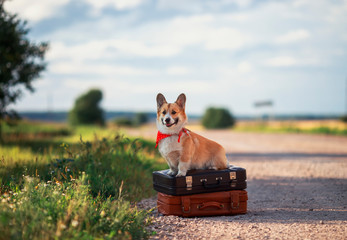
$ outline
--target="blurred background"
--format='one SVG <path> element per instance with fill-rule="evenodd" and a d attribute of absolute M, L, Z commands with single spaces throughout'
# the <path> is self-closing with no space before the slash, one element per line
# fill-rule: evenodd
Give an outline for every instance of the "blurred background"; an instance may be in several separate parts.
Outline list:
<path fill-rule="evenodd" d="M 168 168 L 167 164 L 155 147 L 156 127 L 156 97 L 159 92 L 164 94 L 168 102 L 173 102 L 181 92 L 187 95 L 186 111 L 189 116 L 189 129 L 217 142 L 225 148 L 231 164 L 246 168 L 250 194 L 251 225 L 242 224 L 246 233 L 262 229 L 253 227 L 253 218 L 266 224 L 266 232 L 270 224 L 279 226 L 279 232 L 291 231 L 303 234 L 312 229 L 309 236 L 315 239 L 323 239 L 336 233 L 346 237 L 340 226 L 345 226 L 347 155 L 347 0 L 262 0 L 29 0 L 0 0 L 0 239 L 81 239 L 145 239 L 157 232 L 144 229 L 152 220 L 148 220 L 145 212 L 138 213 L 134 202 L 156 195 L 152 185 L 152 172 Z M 291 227 L 296 221 L 303 228 L 296 230 Z M 280 218 L 269 221 L 275 211 Z M 320 225 L 306 225 L 300 222 L 305 221 Z M 292 233 L 277 238 L 292 238 Z M 260 212 L 259 204 L 268 203 Z M 319 236 L 315 235 L 317 228 L 323 233 Z M 14 122 L 18 114 L 23 119 Z M 318 209 L 323 217 L 318 217 Z"/>
<path fill-rule="evenodd" d="M 91 89 L 100 89 L 103 94 L 100 107 L 107 113 L 105 118 L 110 119 L 116 115 L 108 112 L 156 112 L 155 96 L 159 92 L 163 93 L 169 101 L 174 101 L 182 91 L 187 94 L 187 113 L 200 117 L 209 106 L 223 107 L 231 111 L 236 118 L 244 119 L 268 115 L 282 117 L 338 118 L 347 112 L 347 47 L 347 1 L 289 1 L 215 0 L 211 1 L 129 0 L 81 0 L 77 1 L 13 0 L 5 2 L 4 7 L 9 13 L 17 13 L 19 18 L 28 21 L 28 38 L 34 42 L 48 42 L 49 48 L 45 53 L 46 69 L 33 84 L 35 93 L 25 92 L 20 100 L 11 106 L 25 117 L 34 118 L 33 112 L 41 112 L 40 118 L 63 121 L 67 119 L 66 113 L 72 109 L 76 98 Z M 52 112 L 60 112 L 60 117 L 55 116 Z M 46 112 L 52 113 L 44 116 Z"/>

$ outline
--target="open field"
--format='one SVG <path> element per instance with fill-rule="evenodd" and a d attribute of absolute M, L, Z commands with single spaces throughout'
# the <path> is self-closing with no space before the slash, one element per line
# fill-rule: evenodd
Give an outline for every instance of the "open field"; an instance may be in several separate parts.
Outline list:
<path fill-rule="evenodd" d="M 284 120 L 282 121 L 266 121 L 268 122 L 260 121 L 241 121 L 237 123 L 234 129 L 235 131 L 246 132 L 257 132 L 280 133 L 302 133 L 317 134 L 340 135 L 347 135 L 347 123 L 337 120 Z"/>

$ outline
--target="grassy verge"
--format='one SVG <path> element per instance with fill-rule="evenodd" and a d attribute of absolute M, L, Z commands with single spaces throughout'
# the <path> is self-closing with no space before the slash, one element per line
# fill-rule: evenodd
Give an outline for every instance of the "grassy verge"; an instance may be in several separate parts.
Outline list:
<path fill-rule="evenodd" d="M 42 137 L 68 136 L 72 133 L 71 129 L 62 124 L 46 124 L 39 122 L 18 121 L 10 125 L 4 122 L 0 122 L 2 129 L 5 138 L 14 137 L 27 137 L 29 136 Z"/>
<path fill-rule="evenodd" d="M 310 121 L 304 122 L 305 121 L 289 122 L 284 121 L 282 122 L 242 122 L 237 124 L 237 126 L 232 130 L 243 132 L 252 132 L 275 133 L 296 133 L 315 134 L 334 135 L 347 136 L 347 125 L 340 122 L 308 122 Z"/>
<path fill-rule="evenodd" d="M 142 239 L 148 237 L 149 233 L 144 228 L 147 222 L 147 213 L 139 210 L 121 197 L 104 199 L 101 197 L 94 198 L 90 193 L 90 185 L 88 182 L 88 175 L 83 174 L 73 183 L 66 183 L 62 184 L 50 183 L 46 183 L 36 178 L 26 177 L 22 190 L 12 191 L 3 195 L 0 205 L 0 225 L 1 239 L 93 239 L 97 238 L 104 239 Z"/>
<path fill-rule="evenodd" d="M 26 134 L 16 139 L 9 134 L 4 144 L 0 148 L 0 179 L 1 183 L 0 224 L 1 239 L 92 239 L 96 238 L 109 239 L 138 239 L 147 238 L 150 233 L 146 232 L 145 226 L 149 221 L 147 213 L 136 208 L 135 202 L 143 198 L 154 195 L 152 187 L 152 171 L 167 167 L 154 149 L 154 143 L 139 139 L 129 139 L 108 129 L 102 129 L 86 126 L 75 130 L 68 136 L 63 134 L 50 137 L 33 138 Z"/>

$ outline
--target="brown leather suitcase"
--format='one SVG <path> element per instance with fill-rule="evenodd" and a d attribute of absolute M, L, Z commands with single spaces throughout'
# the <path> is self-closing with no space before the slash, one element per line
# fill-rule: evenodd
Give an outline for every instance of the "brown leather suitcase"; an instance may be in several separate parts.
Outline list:
<path fill-rule="evenodd" d="M 247 212 L 247 202 L 248 198 L 247 191 L 243 190 L 234 190 L 230 191 L 208 193 L 179 196 L 168 195 L 163 193 L 158 192 L 158 196 L 157 205 L 159 212 L 165 215 L 171 215 L 187 217 L 204 216 L 230 215 L 243 214 Z"/>

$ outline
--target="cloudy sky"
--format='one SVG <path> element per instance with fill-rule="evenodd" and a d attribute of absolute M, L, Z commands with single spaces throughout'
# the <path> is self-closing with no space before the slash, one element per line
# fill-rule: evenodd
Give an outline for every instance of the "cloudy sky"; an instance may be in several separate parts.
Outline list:
<path fill-rule="evenodd" d="M 187 112 L 200 114 L 209 106 L 221 106 L 229 108 L 234 114 L 253 114 L 255 110 L 253 105 L 255 101 L 270 100 L 274 102 L 273 111 L 277 113 L 316 113 L 321 114 L 342 113 L 346 110 L 347 56 L 347 1 L 332 0 L 263 1 L 245 0 L 65 0 L 13 0 L 5 2 L 5 8 L 11 12 L 18 13 L 21 18 L 27 20 L 30 28 L 30 38 L 34 41 L 49 41 L 50 49 L 46 56 L 48 65 L 47 70 L 34 85 L 36 89 L 34 94 L 26 93 L 14 108 L 18 110 L 69 110 L 78 96 L 91 88 L 100 88 L 105 95 L 101 106 L 107 110 L 154 111 L 156 107 L 155 98 L 158 92 L 164 93 L 168 101 L 174 101 L 182 91 L 187 94 Z"/>

